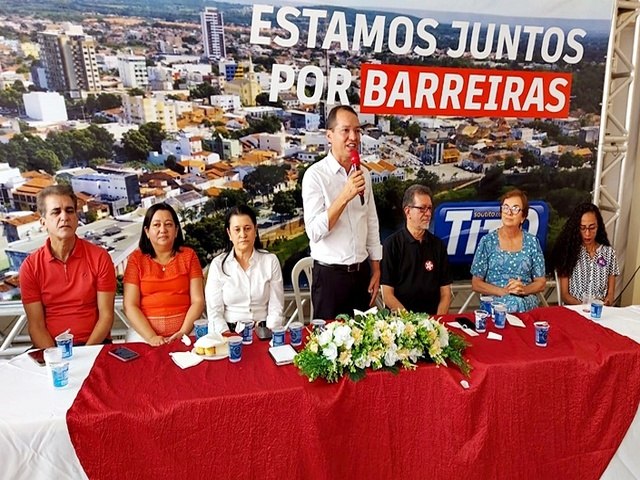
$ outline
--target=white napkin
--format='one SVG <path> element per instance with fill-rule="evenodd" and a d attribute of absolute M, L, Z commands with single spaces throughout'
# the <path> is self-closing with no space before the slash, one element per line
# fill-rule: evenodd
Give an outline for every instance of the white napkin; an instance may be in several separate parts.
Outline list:
<path fill-rule="evenodd" d="M 463 332 L 472 337 L 478 336 L 480 335 L 476 331 L 471 329 L 464 325 L 463 325 L 456 321 L 451 321 L 453 322 L 448 322 L 447 325 L 454 328 L 461 329 Z"/>
<path fill-rule="evenodd" d="M 297 352 L 291 345 L 288 344 L 275 347 L 270 347 L 269 350 L 270 355 L 272 356 L 277 365 L 286 365 L 292 363 L 295 356 Z"/>
<path fill-rule="evenodd" d="M 187 335 L 183 335 L 181 339 L 182 343 L 186 346 L 190 346 L 192 345 L 192 341 L 191 340 Z"/>
<path fill-rule="evenodd" d="M 523 321 L 519 318 L 514 315 L 507 313 L 506 316 L 506 320 L 511 326 L 524 328 L 526 327 Z"/>
<path fill-rule="evenodd" d="M 169 353 L 173 361 L 182 369 L 184 369 L 195 366 L 202 362 L 203 358 L 189 351 L 190 352 L 173 352 Z"/>
<path fill-rule="evenodd" d="M 489 332 L 487 336 L 488 339 L 493 340 L 501 341 L 503 336 L 494 332 Z"/>

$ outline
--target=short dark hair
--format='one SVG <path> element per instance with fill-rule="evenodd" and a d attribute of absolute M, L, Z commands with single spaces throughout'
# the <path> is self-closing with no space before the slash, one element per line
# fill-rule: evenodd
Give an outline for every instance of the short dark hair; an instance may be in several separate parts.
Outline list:
<path fill-rule="evenodd" d="M 46 198 L 50 196 L 65 196 L 70 198 L 74 205 L 75 210 L 77 210 L 77 197 L 70 186 L 65 184 L 57 184 L 46 187 L 37 194 L 36 201 L 37 210 L 43 218 L 46 214 Z"/>
<path fill-rule="evenodd" d="M 512 189 L 503 194 L 500 199 L 501 206 L 506 199 L 518 196 L 521 200 L 523 205 L 522 206 L 523 220 L 527 218 L 528 214 L 529 206 L 527 195 L 522 190 L 518 189 Z"/>
<path fill-rule="evenodd" d="M 177 229 L 177 235 L 173 245 L 172 252 L 174 255 L 180 251 L 180 249 L 184 244 L 184 238 L 179 219 L 174 209 L 166 203 L 163 202 L 152 205 L 146 212 L 143 222 L 142 230 L 139 242 L 139 247 L 142 253 L 150 255 L 150 256 L 155 259 L 156 253 L 151 242 L 148 237 L 146 230 L 150 227 L 152 219 L 156 212 L 161 211 L 169 211 Z"/>
<path fill-rule="evenodd" d="M 404 193 L 402 203 L 402 207 L 403 209 L 413 204 L 416 194 L 424 195 L 428 195 L 432 202 L 433 200 L 433 196 L 430 188 L 424 185 L 420 184 L 414 184 L 407 188 Z"/>
<path fill-rule="evenodd" d="M 257 223 L 257 217 L 253 209 L 246 205 L 242 204 L 233 207 L 228 210 L 225 217 L 225 233 L 230 229 L 230 221 L 233 216 L 247 215 L 251 220 L 256 230 L 256 237 L 254 243 L 254 250 L 262 250 L 262 243 L 260 239 Z M 225 275 L 224 265 L 233 249 L 233 244 L 227 232 L 227 244 L 225 250 L 226 254 L 222 262 L 222 270 Z"/>
<path fill-rule="evenodd" d="M 341 111 L 345 111 L 351 113 L 357 117 L 358 115 L 352 107 L 348 105 L 338 105 L 331 110 L 327 118 L 326 123 L 326 129 L 329 130 L 333 129 L 336 125 L 337 119 L 337 114 Z"/>

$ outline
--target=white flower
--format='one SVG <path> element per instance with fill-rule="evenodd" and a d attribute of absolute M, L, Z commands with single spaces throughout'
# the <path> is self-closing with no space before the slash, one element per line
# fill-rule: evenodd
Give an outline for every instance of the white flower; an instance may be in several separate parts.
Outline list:
<path fill-rule="evenodd" d="M 348 350 L 353 346 L 354 340 L 351 334 L 351 328 L 347 325 L 342 325 L 334 329 L 334 340 L 335 344 L 339 347 L 344 345 Z"/>
<path fill-rule="evenodd" d="M 325 347 L 324 345 L 322 352 L 325 357 L 333 363 L 336 359 L 338 354 L 338 350 L 337 346 L 333 343 L 328 343 Z"/>
<path fill-rule="evenodd" d="M 396 337 L 400 336 L 404 333 L 405 329 L 405 323 L 398 319 L 394 320 L 390 323 L 391 328 L 394 332 Z"/>
<path fill-rule="evenodd" d="M 397 362 L 399 358 L 397 354 L 397 346 L 393 343 L 387 350 L 384 356 L 384 362 L 386 366 L 392 366 Z"/>
<path fill-rule="evenodd" d="M 324 330 L 326 331 L 321 332 L 319 336 L 318 337 L 318 343 L 322 346 L 324 346 L 328 344 L 332 341 L 333 335 L 333 328 L 329 329 Z"/>
<path fill-rule="evenodd" d="M 448 331 L 445 326 L 439 323 L 438 322 L 439 337 L 439 341 L 440 345 L 444 348 L 448 346 L 449 344 L 449 335 Z"/>
<path fill-rule="evenodd" d="M 363 369 L 367 367 L 367 359 L 364 357 L 358 357 L 359 358 L 356 358 L 354 364 L 355 362 L 356 367 Z"/>

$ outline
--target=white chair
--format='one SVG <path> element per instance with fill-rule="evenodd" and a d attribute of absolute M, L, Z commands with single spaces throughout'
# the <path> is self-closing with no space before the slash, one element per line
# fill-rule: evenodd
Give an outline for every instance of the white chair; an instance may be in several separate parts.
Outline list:
<path fill-rule="evenodd" d="M 555 278 L 556 288 L 557 302 L 559 306 L 563 306 L 564 304 L 562 299 L 560 285 L 557 270 L 554 269 L 554 274 Z"/>
<path fill-rule="evenodd" d="M 308 302 L 310 314 L 308 318 L 313 319 L 313 305 L 311 301 L 312 274 L 313 260 L 311 257 L 304 257 L 295 264 L 292 270 L 291 276 L 295 299 L 298 318 L 299 321 L 303 323 L 310 323 L 305 321 L 304 312 L 304 307 Z M 308 296 L 301 291 L 299 283 L 301 273 L 305 274 L 308 282 L 309 288 Z"/>

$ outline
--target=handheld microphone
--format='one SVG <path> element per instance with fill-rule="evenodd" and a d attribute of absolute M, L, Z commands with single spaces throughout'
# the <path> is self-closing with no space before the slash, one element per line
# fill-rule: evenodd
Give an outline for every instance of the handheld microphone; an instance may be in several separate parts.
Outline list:
<path fill-rule="evenodd" d="M 357 150 L 351 150 L 350 156 L 351 158 L 351 163 L 353 167 L 357 170 L 361 170 L 361 163 L 359 154 Z M 364 192 L 359 192 L 360 200 L 361 205 L 364 205 Z"/>

